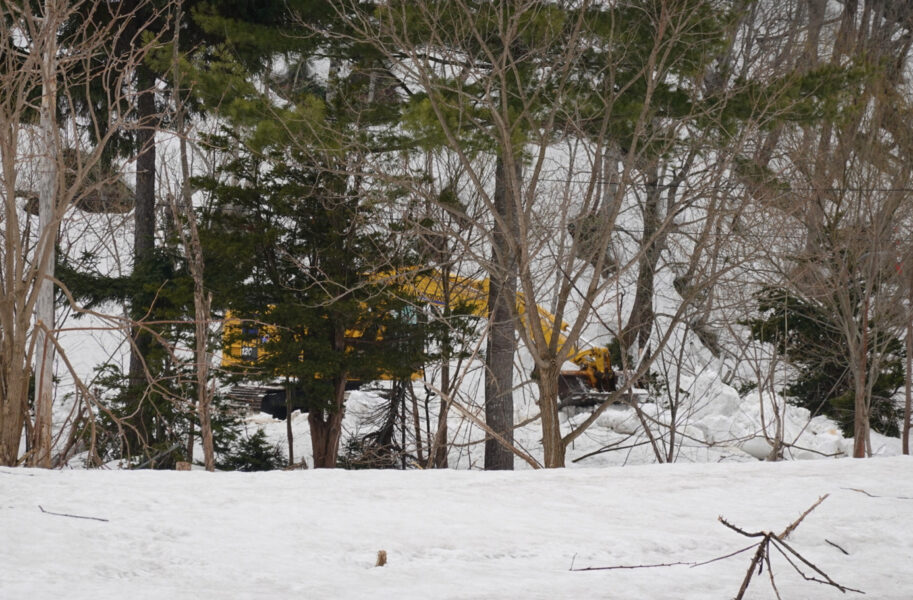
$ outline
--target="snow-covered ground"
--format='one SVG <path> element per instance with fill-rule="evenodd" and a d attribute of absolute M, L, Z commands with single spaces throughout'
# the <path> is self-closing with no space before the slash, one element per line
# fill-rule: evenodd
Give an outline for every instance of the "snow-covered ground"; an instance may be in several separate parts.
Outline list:
<path fill-rule="evenodd" d="M 913 459 L 895 457 L 766 463 L 685 464 L 511 472 L 435 471 L 314 471 L 231 473 L 91 470 L 42 471 L 0 467 L 0 599 L 22 599 L 375 598 L 508 598 L 719 599 L 735 597 L 754 551 L 698 567 L 680 566 L 578 572 L 574 568 L 701 562 L 728 554 L 754 543 L 718 523 L 719 515 L 748 531 L 781 531 L 822 496 L 830 494 L 788 538 L 789 544 L 838 583 L 864 591 L 867 598 L 905 600 L 913 597 Z M 783 599 L 826 599 L 859 595 L 803 580 L 778 553 L 771 557 L 776 585 Z M 747 598 L 774 598 L 766 568 L 752 580 Z M 379 550 L 387 551 L 387 566 L 374 567 Z"/>

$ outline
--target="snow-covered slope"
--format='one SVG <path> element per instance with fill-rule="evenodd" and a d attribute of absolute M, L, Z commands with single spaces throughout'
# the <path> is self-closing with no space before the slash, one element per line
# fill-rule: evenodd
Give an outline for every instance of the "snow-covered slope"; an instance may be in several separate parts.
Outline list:
<path fill-rule="evenodd" d="M 830 495 L 788 538 L 791 546 L 840 584 L 865 591 L 867 599 L 904 600 L 913 597 L 913 496 L 912 459 L 900 457 L 775 463 L 667 465 L 506 473 L 454 471 L 305 471 L 261 473 L 151 472 L 0 469 L 0 598 L 95 600 L 102 598 L 160 599 L 327 598 L 507 598 L 718 599 L 734 597 L 746 572 L 752 552 L 702 566 L 574 572 L 573 568 L 705 561 L 737 551 L 753 542 L 719 524 L 719 515 L 748 531 L 782 530 L 825 493 Z M 777 587 L 784 599 L 847 598 L 834 588 L 803 580 L 776 552 L 771 558 Z M 774 598 L 766 569 L 751 582 L 748 598 Z M 374 568 L 378 550 L 387 551 L 388 565 Z"/>

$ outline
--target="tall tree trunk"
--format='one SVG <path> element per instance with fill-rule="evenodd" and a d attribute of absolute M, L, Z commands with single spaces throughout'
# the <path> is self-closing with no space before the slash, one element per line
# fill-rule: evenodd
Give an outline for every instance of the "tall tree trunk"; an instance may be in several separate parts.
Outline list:
<path fill-rule="evenodd" d="M 452 391 L 450 366 L 451 354 L 451 348 L 448 332 L 448 337 L 443 345 L 441 356 L 441 389 L 442 393 L 436 431 L 429 452 L 433 458 L 433 467 L 438 468 L 448 468 L 448 416 Z M 451 316 L 451 285 L 449 268 L 443 267 L 441 271 L 441 281 L 444 304 L 443 316 L 446 322 Z"/>
<path fill-rule="evenodd" d="M 561 468 L 565 466 L 566 447 L 561 435 L 558 405 L 558 381 L 560 370 L 557 361 L 551 361 L 547 367 L 539 369 L 538 387 L 539 391 L 539 406 L 541 413 L 543 441 L 544 463 L 546 468 Z"/>
<path fill-rule="evenodd" d="M 179 150 L 182 179 L 181 184 L 181 206 L 188 234 L 181 230 L 185 252 L 194 284 L 195 364 L 197 395 L 196 403 L 199 420 L 205 467 L 210 472 L 215 471 L 214 447 L 211 418 L 212 391 L 209 380 L 209 369 L 210 363 L 208 350 L 211 297 L 204 288 L 204 276 L 205 266 L 200 238 L 192 203 L 190 184 L 191 175 L 187 150 L 187 129 L 185 125 L 185 106 L 183 100 L 179 62 L 180 25 L 183 20 L 182 1 L 176 0 L 175 29 L 173 44 L 173 56 L 175 111 L 175 128 L 179 136 Z M 189 460 L 192 460 L 193 442 L 193 427 L 191 422 L 190 435 Z"/>
<path fill-rule="evenodd" d="M 855 394 L 854 405 L 854 435 L 853 458 L 862 458 L 866 457 L 866 443 L 868 436 L 868 413 L 865 398 L 866 386 L 864 376 L 856 382 L 854 389 Z"/>
<path fill-rule="evenodd" d="M 906 334 L 906 352 L 905 387 L 905 401 L 902 434 L 902 447 L 904 456 L 910 454 L 909 442 L 911 423 L 911 408 L 913 408 L 913 375 L 913 315 L 909 309 L 907 318 L 908 318 Z M 913 297 L 910 302 L 913 303 Z"/>
<path fill-rule="evenodd" d="M 870 424 L 869 420 L 867 382 L 869 369 L 868 362 L 868 333 L 869 299 L 867 294 L 864 303 L 861 327 L 861 350 L 859 354 L 857 371 L 854 375 L 854 441 L 853 458 L 866 458 L 866 444 L 868 437 Z"/>
<path fill-rule="evenodd" d="M 137 70 L 137 84 L 139 92 L 137 103 L 137 110 L 139 125 L 136 135 L 137 150 L 134 225 L 134 272 L 144 269 L 152 257 L 154 248 L 156 151 L 155 144 L 156 114 L 154 93 L 155 75 L 149 68 L 141 64 Z M 145 381 L 145 359 L 151 345 L 151 337 L 139 327 L 134 327 L 133 333 L 134 345 L 131 349 L 129 376 L 131 386 L 138 389 Z M 140 319 L 149 307 L 134 304 L 131 308 L 134 319 Z"/>
<path fill-rule="evenodd" d="M 27 401 L 29 378 L 28 365 L 18 364 L 11 357 L 24 355 L 25 341 L 15 341 L 13 331 L 4 338 L 3 354 L 0 358 L 0 366 L 3 372 L 0 384 L 0 466 L 16 466 L 18 463 L 20 444 L 27 411 Z"/>
<path fill-rule="evenodd" d="M 338 452 L 344 414 L 344 399 L 346 378 L 342 376 L 334 380 L 334 396 L 332 405 L 329 409 L 325 410 L 312 407 L 308 414 L 312 443 L 314 468 L 336 468 Z"/>
<path fill-rule="evenodd" d="M 516 195 L 520 193 L 519 186 L 522 175 L 520 162 L 514 162 L 514 177 L 511 183 L 503 155 L 497 157 L 494 199 L 496 222 L 492 233 L 493 247 L 493 257 L 489 275 L 489 295 L 488 299 L 489 329 L 486 359 L 485 384 L 485 423 L 508 443 L 513 443 L 513 362 L 516 350 L 515 321 L 517 282 L 517 261 L 512 246 L 517 237 Z M 486 470 L 512 470 L 514 456 L 510 449 L 496 439 L 490 438 L 485 441 L 484 465 Z"/>
<path fill-rule="evenodd" d="M 294 443 L 294 437 L 292 417 L 294 402 L 294 389 L 288 378 L 286 378 L 285 387 L 286 413 L 286 428 L 287 444 L 290 464 L 295 464 Z"/>
<path fill-rule="evenodd" d="M 448 468 L 448 433 L 447 420 L 449 411 L 450 377 L 450 373 L 449 356 L 442 357 L 441 372 L 441 388 L 445 395 L 441 397 L 440 409 L 438 416 L 437 428 L 435 433 L 430 452 L 433 457 L 433 466 L 436 468 Z"/>
<path fill-rule="evenodd" d="M 410 380 L 406 380 L 402 383 L 403 387 L 407 386 L 412 402 L 413 426 L 415 434 L 416 444 L 416 454 L 418 465 L 424 464 L 424 452 L 422 440 L 422 430 L 420 420 L 418 401 Z M 403 456 L 405 459 L 405 442 L 403 448 Z M 404 432 L 405 430 L 405 422 L 404 424 Z"/>
<path fill-rule="evenodd" d="M 665 234 L 659 231 L 661 220 L 660 206 L 661 192 L 659 185 L 658 166 L 655 164 L 650 167 L 648 178 L 645 202 L 643 208 L 643 234 L 640 247 L 641 251 L 638 268 L 638 275 L 634 302 L 628 321 L 622 332 L 622 346 L 626 350 L 636 347 L 639 353 L 643 351 L 650 338 L 655 317 L 653 306 L 654 296 L 654 280 L 656 267 L 664 244 Z"/>
<path fill-rule="evenodd" d="M 46 0 L 42 38 L 43 45 L 41 74 L 42 84 L 42 96 L 40 110 L 40 128 L 42 140 L 41 179 L 39 186 L 39 242 L 36 250 L 38 295 L 36 306 L 35 381 L 35 437 L 30 464 L 47 468 L 51 467 L 53 378 L 54 346 L 51 339 L 55 325 L 54 289 L 53 282 L 57 228 L 57 200 L 58 166 L 56 120 L 57 70 L 56 24 L 58 20 L 57 0 Z"/>

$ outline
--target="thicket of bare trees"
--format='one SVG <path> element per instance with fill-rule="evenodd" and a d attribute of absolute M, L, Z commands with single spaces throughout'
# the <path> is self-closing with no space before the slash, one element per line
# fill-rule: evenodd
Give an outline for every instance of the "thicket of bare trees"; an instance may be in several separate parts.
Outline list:
<path fill-rule="evenodd" d="M 909 153 L 911 140 L 909 63 L 913 31 L 913 10 L 907 2 L 844 2 L 839 7 L 817 0 L 757 7 L 754 36 L 769 35 L 778 42 L 778 52 L 750 68 L 775 69 L 787 65 L 796 72 L 845 70 L 846 86 L 834 92 L 831 109 L 811 123 L 780 124 L 762 134 L 750 158 L 754 170 L 748 201 L 775 225 L 771 237 L 756 240 L 767 246 L 762 270 L 770 276 L 759 281 L 784 293 L 816 307 L 827 318 L 820 323 L 822 329 L 834 328 L 841 343 L 838 348 L 820 348 L 821 354 L 835 353 L 834 360 L 845 363 L 854 415 L 854 456 L 861 457 L 872 450 L 868 439 L 874 388 L 885 370 L 888 357 L 895 352 L 908 324 L 910 284 L 905 265 L 909 263 L 911 202 Z"/>
<path fill-rule="evenodd" d="M 675 460 L 688 407 L 678 386 L 691 345 L 699 344 L 731 384 L 746 377 L 774 402 L 767 435 L 773 459 L 782 453 L 780 365 L 795 357 L 750 335 L 762 292 L 773 290 L 818 310 L 841 343 L 824 358 L 845 364 L 855 424 L 855 457 L 869 453 L 873 403 L 898 400 L 875 397 L 887 364 L 902 355 L 898 343 L 911 336 L 911 117 L 909 72 L 913 11 L 905 2 L 797 0 L 791 2 L 639 1 L 446 0 L 423 2 L 337 2 L 313 12 L 309 2 L 293 3 L 279 21 L 298 32 L 293 42 L 262 41 L 255 61 L 233 46 L 184 53 L 179 35 L 186 13 L 179 2 L 156 14 L 156 35 L 143 29 L 152 7 L 128 3 L 101 27 L 62 27 L 93 11 L 90 3 L 47 0 L 37 14 L 28 2 L 3 8 L 0 135 L 4 202 L 0 377 L 0 464 L 53 465 L 54 264 L 57 233 L 68 214 L 107 202 L 123 184 L 111 167 L 109 142 L 117 135 L 136 130 L 136 198 L 158 193 L 171 216 L 163 224 L 189 284 L 187 311 L 173 322 L 175 340 L 132 313 L 130 381 L 198 416 L 207 469 L 215 468 L 211 410 L 220 375 L 212 366 L 214 272 L 208 271 L 206 239 L 189 156 L 205 142 L 195 137 L 190 106 L 203 107 L 245 152 L 225 148 L 209 176 L 250 156 L 267 172 L 290 165 L 315 178 L 305 190 L 332 214 L 326 190 L 335 189 L 354 215 L 380 210 L 388 224 L 353 222 L 352 239 L 399 239 L 398 247 L 441 278 L 445 299 L 440 312 L 420 311 L 450 334 L 435 338 L 432 388 L 441 396 L 435 424 L 415 396 L 399 398 L 403 437 L 411 429 L 418 462 L 446 468 L 453 409 L 485 431 L 485 468 L 510 469 L 517 455 L 534 466 L 563 467 L 568 449 L 616 402 L 631 402 L 630 390 L 651 378 L 665 378 L 663 419 L 633 406 L 659 462 Z M 577 350 L 590 344 L 611 345 L 623 384 L 572 426 L 559 413 L 559 374 Z M 544 458 L 515 444 L 516 391 L 532 389 Z M 486 281 L 485 326 L 467 329 L 451 274 Z M 277 254 L 276 270 L 294 268 L 316 287 L 324 285 L 316 249 L 311 257 Z M 460 385 L 482 361 L 485 375 L 477 412 L 460 402 Z M 176 133 L 177 159 L 154 170 L 157 126 Z M 334 379 L 335 399 L 322 417 L 339 429 L 347 372 Z M 75 112 L 90 84 L 108 91 L 103 109 Z M 350 299 L 366 285 L 348 277 L 319 302 Z M 142 359 L 154 345 L 171 357 L 166 370 L 153 373 Z M 148 250 L 156 230 L 134 230 L 136 258 Z M 223 96 L 202 63 L 210 59 L 225 71 Z M 193 383 L 159 387 L 162 381 L 191 366 Z M 262 180 L 255 171 L 241 184 L 213 179 L 212 187 L 250 188 Z M 291 150 L 283 163 L 263 150 L 278 140 Z M 139 408 L 122 423 L 142 445 L 150 441 L 129 420 L 141 418 Z M 330 441 L 321 466 L 335 465 L 338 430 Z M 335 350 L 345 353 L 347 329 L 340 327 Z M 185 453 L 192 458 L 195 429 L 191 423 Z M 34 400 L 27 393 L 30 372 L 36 374 Z M 168 427 L 164 414 L 155 414 L 156 427 Z M 403 296 L 391 278 L 390 296 Z M 132 40 L 108 49 L 107 40 Z"/>
<path fill-rule="evenodd" d="M 3 90 L 0 101 L 3 214 L 2 285 L 0 384 L 0 463 L 11 465 L 27 460 L 29 464 L 48 467 L 53 463 L 52 419 L 54 390 L 53 367 L 57 345 L 55 325 L 55 254 L 59 230 L 67 215 L 74 209 L 90 212 L 121 212 L 128 201 L 120 175 L 103 161 L 104 148 L 114 133 L 129 129 L 133 121 L 131 112 L 112 110 L 102 123 L 94 111 L 76 120 L 72 108 L 82 103 L 91 79 L 101 84 L 106 94 L 98 100 L 109 107 L 129 106 L 124 96 L 132 92 L 123 77 L 141 64 L 153 41 L 151 37 L 127 54 L 114 56 L 109 41 L 123 33 L 128 12 L 101 28 L 63 28 L 80 11 L 93 12 L 91 3 L 50 0 L 43 3 L 5 3 L 0 10 L 0 78 Z M 28 392 L 30 376 L 35 376 L 34 402 L 30 402 Z M 143 35 L 142 27 L 133 32 L 138 41 Z M 19 448 L 25 431 L 26 453 Z"/>

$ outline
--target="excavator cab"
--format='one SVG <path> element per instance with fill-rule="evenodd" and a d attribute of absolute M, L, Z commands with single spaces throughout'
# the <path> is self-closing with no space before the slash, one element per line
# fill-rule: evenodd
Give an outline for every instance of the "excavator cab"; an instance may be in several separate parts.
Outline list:
<path fill-rule="evenodd" d="M 559 380 L 559 396 L 562 406 L 592 406 L 597 405 L 609 398 L 610 394 L 616 390 L 617 379 L 615 373 L 612 369 L 608 348 L 589 348 L 578 352 L 571 360 L 580 368 L 576 370 L 565 370 L 560 373 Z"/>

